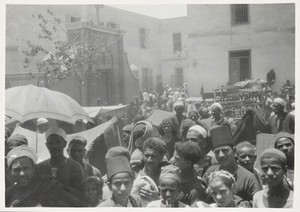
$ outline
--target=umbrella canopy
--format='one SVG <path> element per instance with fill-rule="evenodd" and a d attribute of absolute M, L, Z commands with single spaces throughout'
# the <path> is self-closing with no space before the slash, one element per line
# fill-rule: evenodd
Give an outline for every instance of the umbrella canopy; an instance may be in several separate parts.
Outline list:
<path fill-rule="evenodd" d="M 93 122 L 92 120 L 80 105 L 73 99 L 67 95 L 60 92 L 50 90 L 46 88 L 39 87 L 32 85 L 25 86 L 21 86 L 10 88 L 6 90 L 6 115 L 12 117 L 16 119 L 22 123 L 26 121 L 38 118 L 49 118 L 63 121 L 74 124 L 77 120 L 81 119 L 86 120 Z"/>

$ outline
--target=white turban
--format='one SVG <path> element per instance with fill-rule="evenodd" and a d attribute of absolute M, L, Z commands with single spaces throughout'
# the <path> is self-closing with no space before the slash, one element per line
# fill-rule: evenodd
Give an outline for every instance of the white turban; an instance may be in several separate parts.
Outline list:
<path fill-rule="evenodd" d="M 65 131 L 61 128 L 53 127 L 54 128 L 49 128 L 46 132 L 46 141 L 50 135 L 57 135 L 61 137 L 65 140 L 66 140 L 67 135 Z"/>
<path fill-rule="evenodd" d="M 281 98 L 275 98 L 273 102 L 273 104 L 276 103 L 282 105 L 284 108 L 286 106 L 286 102 Z"/>
<path fill-rule="evenodd" d="M 214 103 L 210 106 L 210 110 L 212 107 L 218 107 L 221 112 L 223 112 L 223 108 L 221 104 L 219 103 Z"/>
<path fill-rule="evenodd" d="M 29 147 L 26 145 L 23 145 L 16 147 L 12 149 L 12 150 L 8 152 L 7 157 L 7 164 L 9 168 L 10 166 L 14 160 L 15 160 L 22 157 L 26 157 L 32 160 L 34 164 L 37 164 L 38 156 L 33 149 Z"/>
<path fill-rule="evenodd" d="M 184 106 L 184 105 L 183 101 L 176 101 L 174 104 L 174 108 L 178 107 L 179 106 L 185 107 Z"/>
<path fill-rule="evenodd" d="M 200 133 L 203 137 L 204 138 L 208 137 L 207 136 L 207 133 L 205 129 L 202 127 L 198 125 L 195 125 L 191 127 L 191 129 L 190 127 L 188 131 L 194 130 Z"/>

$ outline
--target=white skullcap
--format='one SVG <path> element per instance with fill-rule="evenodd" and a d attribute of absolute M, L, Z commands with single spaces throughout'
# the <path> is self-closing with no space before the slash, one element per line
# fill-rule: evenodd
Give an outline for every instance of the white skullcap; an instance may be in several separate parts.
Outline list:
<path fill-rule="evenodd" d="M 65 140 L 66 140 L 67 135 L 65 131 L 61 128 L 53 127 L 54 128 L 49 128 L 46 132 L 46 141 L 50 135 L 57 135 L 61 137 Z"/>
<path fill-rule="evenodd" d="M 6 158 L 7 158 L 7 164 L 9 168 L 10 166 L 14 160 L 15 160 L 22 157 L 26 157 L 32 160 L 34 164 L 37 164 L 38 156 L 33 149 L 29 147 L 26 145 L 23 145 L 16 147 L 9 151 Z"/>
<path fill-rule="evenodd" d="M 291 105 L 294 110 L 295 108 L 295 103 L 292 103 Z"/>
<path fill-rule="evenodd" d="M 48 120 L 45 118 L 39 118 L 37 121 L 37 125 L 39 125 L 43 124 L 48 123 Z"/>
<path fill-rule="evenodd" d="M 179 106 L 185 107 L 184 106 L 184 105 L 183 101 L 176 101 L 174 104 L 174 108 L 178 107 Z"/>
<path fill-rule="evenodd" d="M 223 109 L 223 108 L 221 104 L 216 102 L 217 103 L 213 103 L 210 107 L 210 109 L 213 107 L 218 107 L 222 113 Z"/>
<path fill-rule="evenodd" d="M 207 136 L 207 133 L 205 129 L 202 127 L 198 125 L 193 125 L 195 126 L 190 127 L 188 131 L 194 130 L 200 133 L 203 137 L 204 138 L 208 137 Z"/>
<path fill-rule="evenodd" d="M 286 102 L 281 98 L 275 98 L 273 102 L 274 103 L 272 104 L 277 103 L 283 106 L 284 108 L 286 106 Z"/>

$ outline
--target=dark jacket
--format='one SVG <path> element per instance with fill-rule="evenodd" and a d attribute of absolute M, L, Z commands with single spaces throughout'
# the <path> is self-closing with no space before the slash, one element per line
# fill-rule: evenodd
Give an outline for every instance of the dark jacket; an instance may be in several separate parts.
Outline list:
<path fill-rule="evenodd" d="M 80 202 L 78 198 L 73 191 L 66 187 L 61 184 L 50 175 L 44 174 L 36 173 L 32 180 L 31 180 L 29 185 L 24 188 L 14 185 L 7 190 L 5 196 L 5 203 L 6 207 L 34 207 L 38 206 L 47 207 L 79 207 L 81 206 Z"/>

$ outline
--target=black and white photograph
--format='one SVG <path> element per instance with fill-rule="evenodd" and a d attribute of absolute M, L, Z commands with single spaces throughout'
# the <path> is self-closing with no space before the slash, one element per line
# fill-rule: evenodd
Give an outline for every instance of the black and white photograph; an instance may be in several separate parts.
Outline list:
<path fill-rule="evenodd" d="M 297 35 L 296 19 L 299 5 L 296 1 L 240 1 L 228 2 L 190 1 L 163 2 L 151 1 L 113 4 L 108 1 L 79 2 L 34 2 L 6 1 L 1 7 L 3 27 L 1 40 L 3 44 L 2 68 L 3 88 L 0 103 L 4 113 L 1 120 L 5 140 L 2 145 L 4 160 L 2 164 L 2 194 L 0 210 L 11 208 L 27 209 L 35 207 L 58 208 L 96 207 L 183 208 L 296 208 L 298 187 L 293 175 L 296 168 L 295 127 Z"/>

